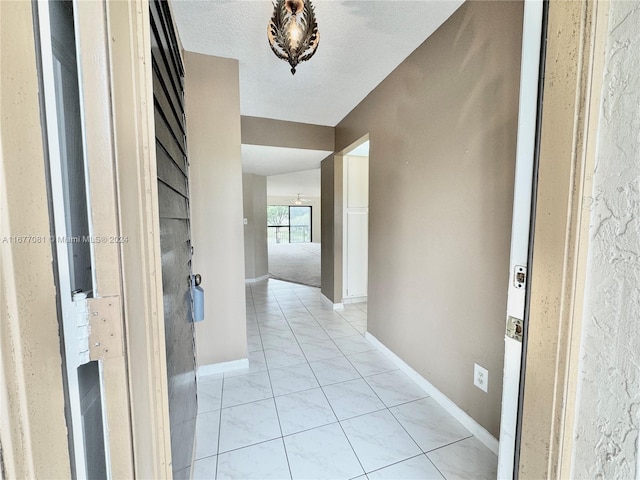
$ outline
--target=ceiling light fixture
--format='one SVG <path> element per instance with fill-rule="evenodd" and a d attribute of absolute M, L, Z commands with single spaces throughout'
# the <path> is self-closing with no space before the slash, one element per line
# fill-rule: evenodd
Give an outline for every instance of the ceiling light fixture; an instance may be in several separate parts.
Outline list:
<path fill-rule="evenodd" d="M 278 58 L 287 61 L 291 66 L 291 73 L 295 74 L 297 65 L 303 61 L 309 60 L 316 52 L 319 42 L 319 35 L 313 6 L 309 0 L 276 0 L 274 4 L 274 11 L 267 28 L 268 39 L 272 50 Z"/>

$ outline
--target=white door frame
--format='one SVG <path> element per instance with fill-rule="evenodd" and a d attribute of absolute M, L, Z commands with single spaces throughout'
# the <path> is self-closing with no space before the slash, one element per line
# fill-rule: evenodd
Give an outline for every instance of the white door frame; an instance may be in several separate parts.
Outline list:
<path fill-rule="evenodd" d="M 531 215 L 538 106 L 538 99 L 543 23 L 543 0 L 525 0 L 524 8 L 519 106 L 513 212 L 507 311 L 507 322 L 511 319 L 524 321 L 526 302 L 526 272 L 529 254 Z M 505 351 L 498 467 L 498 479 L 513 479 L 515 465 L 516 445 L 523 346 L 521 342 L 505 335 Z M 525 282 L 518 282 L 516 276 L 519 272 L 525 274 Z"/>

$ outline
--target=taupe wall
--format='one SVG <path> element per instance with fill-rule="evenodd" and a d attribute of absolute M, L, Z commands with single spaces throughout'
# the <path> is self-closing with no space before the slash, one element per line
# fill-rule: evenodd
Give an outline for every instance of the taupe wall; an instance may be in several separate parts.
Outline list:
<path fill-rule="evenodd" d="M 243 179 L 244 218 L 248 221 L 244 228 L 245 262 L 245 279 L 256 279 L 268 275 L 267 222 L 267 180 L 265 176 L 244 173 Z"/>
<path fill-rule="evenodd" d="M 334 128 L 332 127 L 292 122 L 256 117 L 243 116 L 241 120 L 242 130 L 242 143 L 245 144 L 321 150 L 334 151 Z"/>
<path fill-rule="evenodd" d="M 467 2 L 336 127 L 336 151 L 340 151 L 366 134 L 370 134 L 369 331 L 497 437 L 499 431 L 510 232 L 515 157 L 522 13 L 522 2 Z M 473 386 L 474 361 L 489 369 L 489 389 L 488 394 Z"/>
<path fill-rule="evenodd" d="M 192 243 L 194 247 L 193 272 L 202 274 L 202 285 L 205 290 L 205 320 L 196 325 L 197 360 L 200 366 L 247 357 L 244 270 L 244 252 L 242 178 L 240 145 L 239 76 L 237 60 L 224 59 L 185 51 L 185 93 L 190 170 Z"/>
<path fill-rule="evenodd" d="M 312 197 L 308 196 L 306 197 L 300 197 L 308 200 L 299 206 L 310 206 L 312 209 L 312 243 L 319 243 L 321 240 L 321 197 Z M 295 196 L 275 196 L 269 195 L 267 198 L 267 205 L 283 205 L 296 206 L 293 200 L 294 200 Z"/>

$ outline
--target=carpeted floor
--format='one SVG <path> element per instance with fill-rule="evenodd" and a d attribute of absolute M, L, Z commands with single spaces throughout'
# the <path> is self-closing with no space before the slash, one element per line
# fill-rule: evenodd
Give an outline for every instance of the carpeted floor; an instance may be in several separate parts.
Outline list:
<path fill-rule="evenodd" d="M 291 244 L 268 244 L 269 275 L 273 278 L 302 284 L 311 286 L 320 287 L 321 283 L 320 243 L 295 243 Z"/>

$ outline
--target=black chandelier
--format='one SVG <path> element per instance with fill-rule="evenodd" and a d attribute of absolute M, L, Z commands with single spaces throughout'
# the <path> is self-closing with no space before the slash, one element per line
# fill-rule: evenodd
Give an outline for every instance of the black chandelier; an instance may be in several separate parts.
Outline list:
<path fill-rule="evenodd" d="M 313 6 L 309 0 L 277 0 L 274 4 L 274 11 L 268 26 L 268 38 L 271 48 L 277 57 L 288 62 L 291 66 L 291 73 L 295 74 L 297 65 L 303 61 L 309 60 L 316 52 L 319 42 L 319 35 Z"/>

